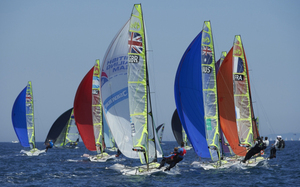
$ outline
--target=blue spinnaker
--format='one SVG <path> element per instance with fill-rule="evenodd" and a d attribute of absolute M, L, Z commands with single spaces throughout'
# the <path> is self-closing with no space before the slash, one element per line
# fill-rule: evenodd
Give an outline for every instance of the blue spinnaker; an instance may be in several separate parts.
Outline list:
<path fill-rule="evenodd" d="M 202 80 L 201 55 L 201 50 L 202 30 L 192 42 L 187 49 L 184 54 L 180 62 L 177 72 L 175 80 L 175 100 L 178 113 L 180 120 L 185 131 L 197 155 L 203 158 L 211 158 L 206 139 L 204 115 L 203 91 Z"/>
<path fill-rule="evenodd" d="M 16 99 L 13 106 L 12 113 L 12 118 L 13 126 L 15 130 L 17 136 L 19 140 L 19 141 L 23 147 L 30 147 L 28 139 L 27 125 L 26 114 L 26 95 L 27 85 L 21 92 Z"/>

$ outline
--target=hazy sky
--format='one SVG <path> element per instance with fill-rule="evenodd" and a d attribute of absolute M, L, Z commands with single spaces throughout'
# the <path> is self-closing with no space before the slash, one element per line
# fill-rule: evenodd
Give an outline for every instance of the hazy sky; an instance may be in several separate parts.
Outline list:
<path fill-rule="evenodd" d="M 174 79 L 179 62 L 185 50 L 197 34 L 201 31 L 204 21 L 211 20 L 216 60 L 220 57 L 222 51 L 229 51 L 232 46 L 235 34 L 241 35 L 250 71 L 250 77 L 255 115 L 260 117 L 260 131 L 262 135 L 274 133 L 300 133 L 299 123 L 300 85 L 299 73 L 300 69 L 299 61 L 300 43 L 299 31 L 300 27 L 300 1 L 296 0 L 284 1 L 264 0 L 240 1 L 204 1 L 200 0 L 190 1 L 179 1 L 175 0 L 163 1 L 150 0 L 146 1 L 118 0 L 95 1 L 63 0 L 42 1 L 36 0 L 1 0 L 0 5 L 0 67 L 1 95 L 0 116 L 1 122 L 0 141 L 8 141 L 17 140 L 11 121 L 11 112 L 14 101 L 30 79 L 32 81 L 34 102 L 36 133 L 36 141 L 44 141 L 51 126 L 58 116 L 72 107 L 77 88 L 81 80 L 94 64 L 96 59 L 102 60 L 108 46 L 117 32 L 129 18 L 134 3 L 141 3 L 147 28 L 149 50 L 153 50 L 151 55 L 153 71 L 149 74 L 155 79 L 155 84 L 150 85 L 156 99 L 155 116 L 156 124 L 167 123 L 163 140 L 174 140 L 170 125 L 175 106 L 174 93 Z"/>

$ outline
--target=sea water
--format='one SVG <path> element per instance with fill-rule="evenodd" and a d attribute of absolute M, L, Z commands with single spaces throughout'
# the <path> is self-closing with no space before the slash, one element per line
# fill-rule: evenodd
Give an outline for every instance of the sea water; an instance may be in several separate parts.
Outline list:
<path fill-rule="evenodd" d="M 54 186 L 58 187 L 77 186 L 173 186 L 220 186 L 224 187 L 229 186 L 279 186 L 283 187 L 292 186 L 300 186 L 300 163 L 299 159 L 300 153 L 300 141 L 287 141 L 285 150 L 277 151 L 277 158 L 267 161 L 265 161 L 254 167 L 244 167 L 239 164 L 226 169 L 205 170 L 190 164 L 194 161 L 200 161 L 192 149 L 187 151 L 186 157 L 177 166 L 167 173 L 161 172 L 150 175 L 136 176 L 129 176 L 123 175 L 118 171 L 110 168 L 117 164 L 123 164 L 127 166 L 134 166 L 139 165 L 139 160 L 131 159 L 121 156 L 114 160 L 108 161 L 104 163 L 98 162 L 91 162 L 81 155 L 86 154 L 95 154 L 95 152 L 88 151 L 81 141 L 77 149 L 61 149 L 55 148 L 49 149 L 47 153 L 39 156 L 31 157 L 25 156 L 19 152 L 24 148 L 18 143 L 12 143 L 4 142 L 0 143 L 0 187 L 9 186 Z M 173 150 L 174 146 L 178 146 L 176 142 L 163 142 L 162 147 L 166 156 Z M 39 141 L 36 148 L 44 149 L 45 145 Z M 268 156 L 270 147 L 266 153 Z M 116 152 L 108 152 L 112 155 Z"/>

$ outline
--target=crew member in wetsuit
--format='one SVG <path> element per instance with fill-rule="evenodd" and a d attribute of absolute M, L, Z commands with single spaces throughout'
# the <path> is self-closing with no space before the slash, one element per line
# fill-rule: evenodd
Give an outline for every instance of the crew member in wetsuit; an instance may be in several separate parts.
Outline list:
<path fill-rule="evenodd" d="M 156 169 L 159 169 L 165 165 L 165 163 L 171 164 L 170 165 L 171 167 L 172 162 L 174 165 L 175 156 L 176 158 L 178 154 L 177 150 L 178 152 L 178 147 L 175 147 L 174 149 L 174 153 L 173 151 L 169 156 L 162 157 L 164 158 L 161 160 L 160 166 Z M 167 169 L 170 170 L 170 169 L 171 168 Z M 174 167 L 176 164 L 173 166 Z"/>
<path fill-rule="evenodd" d="M 186 153 L 186 151 L 184 147 L 184 142 L 181 142 L 181 148 L 178 148 L 177 152 L 178 154 L 174 157 L 173 162 L 170 163 L 169 167 L 168 167 L 164 170 L 167 171 L 176 166 L 176 164 L 183 160 L 184 157 Z"/>
<path fill-rule="evenodd" d="M 272 147 L 270 151 L 270 155 L 269 159 L 276 158 L 276 149 L 284 148 L 285 146 L 285 145 L 284 141 L 281 136 L 277 136 L 277 138 L 275 142 L 272 146 Z"/>
<path fill-rule="evenodd" d="M 243 161 L 242 159 L 243 164 L 244 163 L 248 160 L 254 155 L 258 153 L 260 153 L 260 151 L 265 149 L 266 147 L 265 143 L 264 143 L 260 137 L 258 137 L 257 141 L 254 147 L 251 148 L 247 153 Z"/>
<path fill-rule="evenodd" d="M 48 142 L 47 145 L 45 152 L 47 152 L 48 149 L 53 147 L 54 144 L 53 144 L 52 140 L 49 140 L 49 144 Z"/>

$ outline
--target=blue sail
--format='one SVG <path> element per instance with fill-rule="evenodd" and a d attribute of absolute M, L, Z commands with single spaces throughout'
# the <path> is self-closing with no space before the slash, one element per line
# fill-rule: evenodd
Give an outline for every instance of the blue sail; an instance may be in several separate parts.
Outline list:
<path fill-rule="evenodd" d="M 181 60 L 176 74 L 175 83 L 174 90 L 175 88 L 175 100 L 178 113 L 180 120 L 185 131 L 197 155 L 203 158 L 211 158 L 206 139 L 206 135 L 204 115 L 203 87 L 202 84 L 201 50 L 202 30 L 192 42 L 187 49 L 184 54 Z"/>
<path fill-rule="evenodd" d="M 16 99 L 13 106 L 12 113 L 12 120 L 14 129 L 19 140 L 19 141 L 23 147 L 30 147 L 30 145 L 28 139 L 27 125 L 26 118 L 26 95 L 27 85 L 21 92 Z"/>

